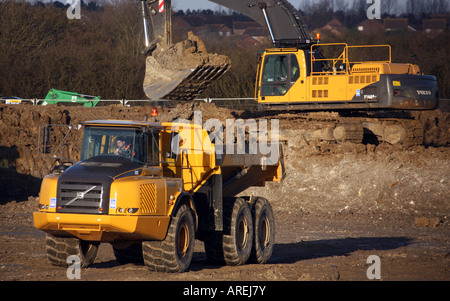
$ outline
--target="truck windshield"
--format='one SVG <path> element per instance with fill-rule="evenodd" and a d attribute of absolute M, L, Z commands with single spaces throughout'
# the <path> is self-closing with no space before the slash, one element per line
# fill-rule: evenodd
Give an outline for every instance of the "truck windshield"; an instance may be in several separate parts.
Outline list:
<path fill-rule="evenodd" d="M 128 159 L 137 163 L 155 165 L 159 164 L 158 134 L 145 134 L 139 129 L 129 129 L 105 127 L 85 127 L 81 157 L 81 161 L 97 157 L 109 157 L 112 159 L 117 159 L 121 158 Z"/>

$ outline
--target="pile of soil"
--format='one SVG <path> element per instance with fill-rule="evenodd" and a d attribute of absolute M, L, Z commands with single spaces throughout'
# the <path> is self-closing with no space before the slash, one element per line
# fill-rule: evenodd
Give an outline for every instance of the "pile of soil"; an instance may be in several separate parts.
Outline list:
<path fill-rule="evenodd" d="M 202 40 L 191 31 L 189 31 L 187 39 L 178 43 L 170 45 L 158 43 L 156 50 L 152 52 L 152 55 L 158 63 L 166 69 L 176 71 L 181 71 L 189 69 L 194 69 L 201 65 L 216 66 L 226 66 L 231 64 L 231 60 L 226 56 L 218 54 L 212 54 L 208 53 L 205 45 Z"/>
<path fill-rule="evenodd" d="M 199 37 L 189 31 L 187 39 L 176 44 L 169 45 L 162 43 L 158 43 L 156 49 L 146 59 L 146 71 L 143 86 L 144 92 L 149 99 L 155 100 L 162 99 L 193 100 L 218 79 L 231 67 L 231 60 L 227 57 L 223 55 L 208 53 L 204 44 Z"/>
<path fill-rule="evenodd" d="M 0 105 L 0 167 L 2 171 L 0 175 L 0 195 L 8 195 L 8 199 L 15 197 L 11 193 L 11 187 L 21 186 L 15 178 L 19 177 L 33 179 L 37 181 L 48 174 L 55 160 L 50 157 L 69 131 L 69 125 L 75 126 L 84 121 L 103 119 L 138 120 L 150 119 L 152 107 L 148 106 L 125 107 L 120 105 L 101 106 L 93 108 L 88 108 L 77 106 L 43 106 L 21 105 L 17 106 L 7 105 Z M 231 110 L 201 103 L 183 103 L 170 108 L 159 108 L 158 122 L 170 122 L 177 119 L 192 120 L 194 116 L 194 111 L 203 112 L 202 121 L 212 118 L 217 118 L 223 121 L 234 117 Z M 73 128 L 66 138 L 67 151 L 63 154 L 75 162 L 80 158 L 82 132 Z M 51 154 L 43 154 L 43 143 L 44 128 L 45 124 L 52 124 L 51 131 Z M 36 195 L 36 184 L 32 189 L 21 195 L 26 199 L 29 195 Z M 56 155 L 61 156 L 62 146 Z"/>

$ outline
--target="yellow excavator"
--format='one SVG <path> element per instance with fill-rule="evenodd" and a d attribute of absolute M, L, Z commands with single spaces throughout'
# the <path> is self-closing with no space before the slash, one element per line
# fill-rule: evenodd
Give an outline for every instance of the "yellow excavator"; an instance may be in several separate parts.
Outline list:
<path fill-rule="evenodd" d="M 286 0 L 210 0 L 213 2 L 246 15 L 267 28 L 274 47 L 259 54 L 256 81 L 255 97 L 260 108 L 267 110 L 315 110 L 370 109 L 383 110 L 387 109 L 416 110 L 436 109 L 438 105 L 438 87 L 436 77 L 431 75 L 423 75 L 417 65 L 408 63 L 393 63 L 391 59 L 391 49 L 389 45 L 368 45 L 350 46 L 345 43 L 321 44 L 318 36 L 312 37 L 300 13 Z M 180 46 L 174 47 L 171 40 L 171 0 L 151 1 L 143 0 L 142 5 L 147 49 L 148 53 L 144 89 L 149 99 L 192 100 L 228 70 L 230 66 L 230 61 L 221 56 L 207 54 L 203 44 L 192 36 Z M 190 60 L 188 55 L 194 57 L 194 63 L 188 66 L 183 65 Z M 172 48 L 179 48 L 178 53 Z"/>

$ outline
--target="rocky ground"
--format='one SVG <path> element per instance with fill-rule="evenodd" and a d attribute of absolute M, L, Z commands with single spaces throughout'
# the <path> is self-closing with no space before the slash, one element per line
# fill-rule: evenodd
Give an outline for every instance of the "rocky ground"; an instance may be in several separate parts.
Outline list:
<path fill-rule="evenodd" d="M 276 243 L 273 255 L 268 263 L 263 265 L 251 264 L 237 267 L 208 265 L 206 261 L 202 242 L 196 240 L 196 250 L 190 271 L 180 274 L 151 273 L 142 265 L 120 264 L 116 261 L 110 244 L 101 244 L 97 260 L 92 267 L 81 270 L 81 280 L 202 280 L 235 281 L 368 280 L 367 273 L 372 264 L 368 257 L 375 254 L 380 260 L 380 280 L 450 280 L 450 205 L 449 201 L 450 153 L 449 144 L 440 138 L 449 136 L 448 113 L 438 112 L 440 146 L 373 144 L 305 140 L 304 132 L 286 118 L 280 120 L 281 133 L 290 133 L 284 142 L 287 175 L 283 183 L 271 183 L 262 188 L 251 188 L 244 193 L 263 196 L 270 200 L 275 212 L 276 230 Z M 66 269 L 50 265 L 46 258 L 45 234 L 33 227 L 32 212 L 36 210 L 40 180 L 51 165 L 48 159 L 39 159 L 37 141 L 40 123 L 74 124 L 82 120 L 110 118 L 141 120 L 144 114 L 150 115 L 151 107 L 136 107 L 126 108 L 117 106 L 89 109 L 69 107 L 0 106 L 0 193 L 0 280 L 68 280 Z M 202 105 L 195 107 L 180 106 L 173 109 L 160 109 L 161 119 L 170 120 L 179 117 L 191 120 L 193 109 L 203 110 L 203 120 L 217 116 L 221 119 L 241 117 L 242 112 Z M 78 133 L 69 142 L 68 151 L 73 158 L 79 157 Z"/>

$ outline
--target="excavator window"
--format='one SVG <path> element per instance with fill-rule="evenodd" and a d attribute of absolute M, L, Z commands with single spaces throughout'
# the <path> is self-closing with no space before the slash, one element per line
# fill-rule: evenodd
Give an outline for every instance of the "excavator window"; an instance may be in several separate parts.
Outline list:
<path fill-rule="evenodd" d="M 287 92 L 288 88 L 288 55 L 271 55 L 266 57 L 264 64 L 264 68 L 262 78 L 262 96 L 268 96 L 283 95 Z"/>
<path fill-rule="evenodd" d="M 289 89 L 300 77 L 300 68 L 296 56 L 294 55 L 282 54 L 284 55 L 269 55 L 265 58 L 262 77 L 262 83 L 261 96 L 281 96 L 286 94 Z"/>
<path fill-rule="evenodd" d="M 291 80 L 290 78 L 291 84 L 292 84 L 296 82 L 300 76 L 300 69 L 297 58 L 296 59 L 295 55 L 291 55 L 290 57 L 291 61 Z"/>

